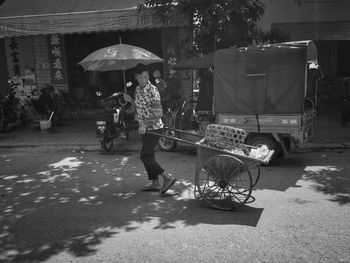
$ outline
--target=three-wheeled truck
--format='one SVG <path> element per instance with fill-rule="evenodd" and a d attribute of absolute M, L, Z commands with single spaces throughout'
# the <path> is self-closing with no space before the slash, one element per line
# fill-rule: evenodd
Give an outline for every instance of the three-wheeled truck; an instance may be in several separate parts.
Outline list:
<path fill-rule="evenodd" d="M 318 68 L 316 45 L 311 41 L 293 42 L 272 44 L 241 48 L 222 49 L 215 52 L 212 63 L 214 70 L 213 92 L 211 113 L 215 116 L 215 123 L 244 129 L 247 133 L 245 144 L 259 147 L 265 145 L 276 153 L 286 155 L 292 145 L 298 145 L 305 142 L 313 136 L 316 113 Z M 199 122 L 199 126 L 206 126 L 208 122 Z M 205 127 L 199 130 L 205 131 Z"/>

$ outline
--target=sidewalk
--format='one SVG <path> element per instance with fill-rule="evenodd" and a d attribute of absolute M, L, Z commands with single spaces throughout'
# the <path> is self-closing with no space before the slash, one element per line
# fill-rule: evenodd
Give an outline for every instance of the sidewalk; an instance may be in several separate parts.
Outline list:
<path fill-rule="evenodd" d="M 90 151 L 100 151 L 100 144 L 98 140 L 95 136 L 95 132 L 96 128 L 94 115 L 89 117 L 83 116 L 83 118 L 77 118 L 63 119 L 64 126 L 55 127 L 52 132 L 47 133 L 43 133 L 38 129 L 33 130 L 30 123 L 26 124 L 25 126 L 8 133 L 0 133 L 0 148 L 42 147 L 53 147 L 59 149 L 66 149 Z M 130 137 L 129 141 L 122 139 L 115 140 L 115 149 L 119 151 L 138 151 L 140 147 L 140 137 L 135 130 L 130 132 Z"/>
<path fill-rule="evenodd" d="M 309 142 L 300 145 L 300 150 L 306 150 L 329 149 L 339 149 L 350 148 L 350 127 L 341 127 L 341 112 L 339 108 L 339 104 L 333 103 L 328 103 L 328 105 L 323 105 L 320 110 L 317 116 L 314 135 Z"/>
<path fill-rule="evenodd" d="M 43 133 L 39 130 L 33 130 L 30 124 L 8 133 L 0 133 L 0 148 L 41 147 L 52 147 L 60 149 L 66 149 L 90 151 L 100 151 L 100 146 L 99 142 L 95 135 L 95 121 L 98 116 L 92 115 L 77 116 L 64 120 L 64 126 L 56 127 L 52 133 Z M 296 151 L 314 151 L 328 149 L 343 149 L 350 148 L 350 127 L 341 127 L 340 122 L 340 113 L 334 106 L 325 108 L 319 113 L 317 118 L 314 137 L 309 141 L 300 146 Z M 141 146 L 140 137 L 134 129 L 130 134 L 130 140 L 120 139 L 115 140 L 115 147 L 116 151 L 138 151 Z"/>

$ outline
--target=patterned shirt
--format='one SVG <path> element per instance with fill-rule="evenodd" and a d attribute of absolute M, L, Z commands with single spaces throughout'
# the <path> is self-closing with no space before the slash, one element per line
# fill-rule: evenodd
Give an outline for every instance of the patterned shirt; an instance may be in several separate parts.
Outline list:
<path fill-rule="evenodd" d="M 138 117 L 138 119 L 139 125 L 144 127 L 147 126 L 147 128 L 152 129 L 158 129 L 163 128 L 163 124 L 161 119 L 155 119 L 155 117 L 153 113 L 152 108 L 153 103 L 158 102 L 160 102 L 160 96 L 158 91 L 156 87 L 149 82 L 148 83 L 144 88 L 140 88 L 139 86 L 136 87 L 135 94 L 135 104 Z M 154 123 L 150 126 L 145 125 L 145 120 L 151 120 L 154 119 Z"/>

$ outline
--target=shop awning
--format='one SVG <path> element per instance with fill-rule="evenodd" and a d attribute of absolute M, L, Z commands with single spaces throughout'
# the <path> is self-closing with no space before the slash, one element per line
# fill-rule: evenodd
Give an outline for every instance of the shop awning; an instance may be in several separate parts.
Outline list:
<path fill-rule="evenodd" d="M 139 11 L 136 7 L 140 0 L 97 0 L 31 0 L 6 0 L 0 7 L 0 38 L 9 37 L 51 34 L 66 34 L 101 31 L 113 31 L 141 29 L 160 27 L 165 26 L 158 17 L 154 15 L 153 10 L 147 9 Z M 172 25 L 176 26 L 187 25 L 186 19 L 180 18 Z"/>

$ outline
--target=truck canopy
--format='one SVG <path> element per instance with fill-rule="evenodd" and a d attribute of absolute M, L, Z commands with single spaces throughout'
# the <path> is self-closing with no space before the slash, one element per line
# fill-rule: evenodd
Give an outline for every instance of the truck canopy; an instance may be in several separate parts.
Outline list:
<path fill-rule="evenodd" d="M 313 63 L 317 64 L 317 52 L 315 44 L 311 41 L 299 41 L 257 46 L 253 47 L 223 49 L 216 52 L 214 58 L 214 113 L 265 114 L 298 114 L 303 112 L 304 100 L 307 93 L 306 88 L 306 67 L 307 63 Z"/>

